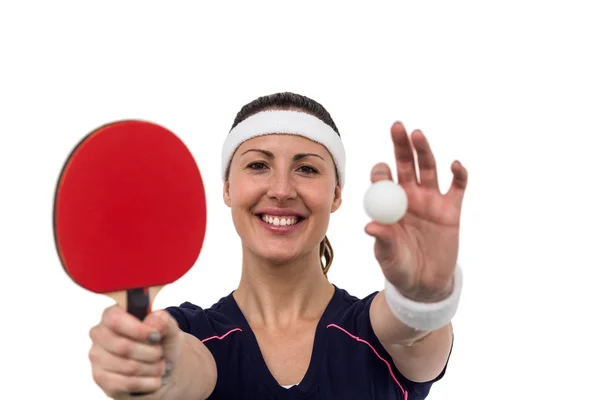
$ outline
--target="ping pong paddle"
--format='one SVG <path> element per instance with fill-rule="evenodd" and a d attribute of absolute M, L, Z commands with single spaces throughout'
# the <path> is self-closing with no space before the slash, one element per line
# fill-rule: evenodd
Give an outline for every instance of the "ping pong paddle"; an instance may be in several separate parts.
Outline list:
<path fill-rule="evenodd" d="M 120 306 L 142 321 L 152 310 L 152 304 L 160 289 L 182 277 L 197 261 L 204 241 L 207 217 L 205 191 L 200 171 L 190 151 L 177 136 L 165 128 L 150 122 L 135 120 L 114 122 L 100 127 L 84 137 L 69 155 L 58 180 L 54 199 L 53 222 L 55 244 L 62 267 L 75 283 L 92 292 L 110 296 Z"/>

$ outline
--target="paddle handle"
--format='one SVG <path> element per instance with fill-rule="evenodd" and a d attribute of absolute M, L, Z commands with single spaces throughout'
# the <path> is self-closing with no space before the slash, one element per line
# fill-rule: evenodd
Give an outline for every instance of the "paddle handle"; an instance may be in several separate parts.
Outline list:
<path fill-rule="evenodd" d="M 159 285 L 148 288 L 139 288 L 106 293 L 110 297 L 120 306 L 130 314 L 143 321 L 148 314 L 152 312 L 152 304 L 159 291 L 165 286 L 163 285 Z M 143 396 L 151 393 L 135 392 L 129 394 L 132 396 Z"/>
<path fill-rule="evenodd" d="M 138 288 L 134 289 L 127 290 L 127 312 L 131 314 L 139 319 L 143 321 L 145 317 L 149 314 L 151 305 L 148 288 Z M 134 392 L 129 394 L 132 396 L 143 396 L 151 393 L 138 392 Z"/>
<path fill-rule="evenodd" d="M 131 314 L 139 319 L 143 321 L 145 317 L 149 314 L 151 305 L 150 301 L 149 292 L 147 288 L 139 288 L 127 290 L 127 312 Z"/>

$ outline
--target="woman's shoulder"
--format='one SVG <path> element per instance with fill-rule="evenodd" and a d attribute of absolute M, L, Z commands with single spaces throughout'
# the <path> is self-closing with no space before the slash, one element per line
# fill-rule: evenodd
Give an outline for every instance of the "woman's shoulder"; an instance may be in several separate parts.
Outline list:
<path fill-rule="evenodd" d="M 374 291 L 362 296 L 356 295 L 351 293 L 347 290 L 334 285 L 335 289 L 335 293 L 330 305 L 329 317 L 341 321 L 350 321 L 363 318 L 368 317 L 371 304 L 373 300 L 380 291 Z"/>
<path fill-rule="evenodd" d="M 177 322 L 181 330 L 194 336 L 205 342 L 213 338 L 218 338 L 231 332 L 239 329 L 239 323 L 236 319 L 233 304 L 233 297 L 231 293 L 221 298 L 210 307 L 204 308 L 187 300 L 178 306 L 170 306 L 165 309 Z"/>
<path fill-rule="evenodd" d="M 351 293 L 350 291 L 334 284 L 335 291 L 337 296 L 345 303 L 349 306 L 363 306 L 369 304 L 373 299 L 380 291 L 373 291 L 369 292 L 365 295 L 359 295 Z"/>

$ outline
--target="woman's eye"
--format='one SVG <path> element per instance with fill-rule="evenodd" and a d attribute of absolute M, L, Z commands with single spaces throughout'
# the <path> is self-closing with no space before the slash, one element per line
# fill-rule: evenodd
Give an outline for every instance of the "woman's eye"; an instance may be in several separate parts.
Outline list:
<path fill-rule="evenodd" d="M 264 163 L 256 162 L 249 165 L 248 168 L 253 169 L 262 169 L 266 168 L 266 165 Z"/>
<path fill-rule="evenodd" d="M 318 172 L 313 168 L 308 166 L 303 166 L 298 169 L 303 173 L 310 174 L 314 174 Z"/>

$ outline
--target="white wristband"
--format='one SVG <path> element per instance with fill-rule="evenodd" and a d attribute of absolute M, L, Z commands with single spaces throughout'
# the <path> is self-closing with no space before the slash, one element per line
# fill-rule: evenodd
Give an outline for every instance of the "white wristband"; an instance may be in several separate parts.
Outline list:
<path fill-rule="evenodd" d="M 437 303 L 423 303 L 414 301 L 405 297 L 389 282 L 385 279 L 385 298 L 393 314 L 402 322 L 406 325 L 414 329 L 422 331 L 430 331 L 438 329 L 448 324 L 454 316 L 457 310 L 462 289 L 462 272 L 459 265 L 455 265 L 454 286 L 453 291 L 449 297 Z"/>

